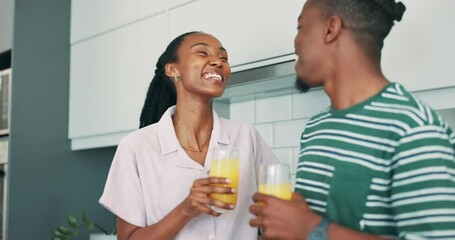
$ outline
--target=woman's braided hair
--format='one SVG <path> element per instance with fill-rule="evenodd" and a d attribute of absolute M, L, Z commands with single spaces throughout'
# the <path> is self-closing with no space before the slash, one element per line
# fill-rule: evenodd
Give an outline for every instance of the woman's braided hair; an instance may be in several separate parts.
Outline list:
<path fill-rule="evenodd" d="M 165 65 L 169 63 L 177 62 L 178 58 L 178 51 L 185 37 L 192 34 L 201 32 L 187 32 L 177 37 L 169 44 L 164 52 L 159 58 L 156 64 L 155 74 L 149 86 L 140 117 L 139 129 L 159 121 L 161 117 L 168 108 L 176 104 L 176 91 L 171 79 L 165 74 Z"/>

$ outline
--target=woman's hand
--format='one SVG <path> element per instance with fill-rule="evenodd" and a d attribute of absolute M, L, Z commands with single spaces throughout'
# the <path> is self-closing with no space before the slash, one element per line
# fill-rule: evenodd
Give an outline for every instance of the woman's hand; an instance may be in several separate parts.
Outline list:
<path fill-rule="evenodd" d="M 211 209 L 210 206 L 214 206 L 230 210 L 234 208 L 234 206 L 230 204 L 225 203 L 221 201 L 210 198 L 209 195 L 210 193 L 231 194 L 237 190 L 230 187 L 224 187 L 219 185 L 231 183 L 229 179 L 217 177 L 209 177 L 195 180 L 190 190 L 189 196 L 183 201 L 184 209 L 185 213 L 191 217 L 195 217 L 203 213 L 208 214 L 214 216 L 218 216 L 222 214 Z"/>

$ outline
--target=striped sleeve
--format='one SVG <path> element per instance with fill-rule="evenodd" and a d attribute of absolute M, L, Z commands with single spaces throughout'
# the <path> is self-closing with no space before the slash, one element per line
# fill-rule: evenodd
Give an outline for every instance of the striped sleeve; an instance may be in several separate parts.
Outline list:
<path fill-rule="evenodd" d="M 393 175 L 391 186 L 391 203 L 400 239 L 455 239 L 455 163 L 453 139 L 451 132 L 447 132 L 447 128 L 433 125 L 411 128 L 400 141 L 392 163 Z"/>

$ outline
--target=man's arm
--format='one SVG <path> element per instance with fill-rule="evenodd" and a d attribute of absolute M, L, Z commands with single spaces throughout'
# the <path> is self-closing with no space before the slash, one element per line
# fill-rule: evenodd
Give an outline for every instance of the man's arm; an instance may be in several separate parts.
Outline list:
<path fill-rule="evenodd" d="M 391 184 L 391 192 L 390 201 L 393 211 L 399 237 L 405 239 L 415 238 L 424 239 L 432 238 L 445 239 L 455 239 L 455 167 L 454 146 L 448 129 L 437 125 L 425 125 L 412 128 L 401 139 L 394 155 L 392 165 L 393 176 Z"/>

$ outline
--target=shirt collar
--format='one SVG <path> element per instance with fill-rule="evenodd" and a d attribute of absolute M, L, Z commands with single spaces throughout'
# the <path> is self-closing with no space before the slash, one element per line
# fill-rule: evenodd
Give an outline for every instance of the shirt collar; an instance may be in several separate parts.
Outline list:
<path fill-rule="evenodd" d="M 179 150 L 179 142 L 176 135 L 172 120 L 172 116 L 174 115 L 176 110 L 176 106 L 175 105 L 167 109 L 157 124 L 157 130 L 158 138 L 160 145 L 161 151 L 163 155 Z M 220 144 L 230 144 L 230 139 L 222 125 L 221 120 L 217 114 L 213 109 L 213 113 L 214 123 L 213 128 L 211 136 L 211 143 L 215 141 Z"/>

